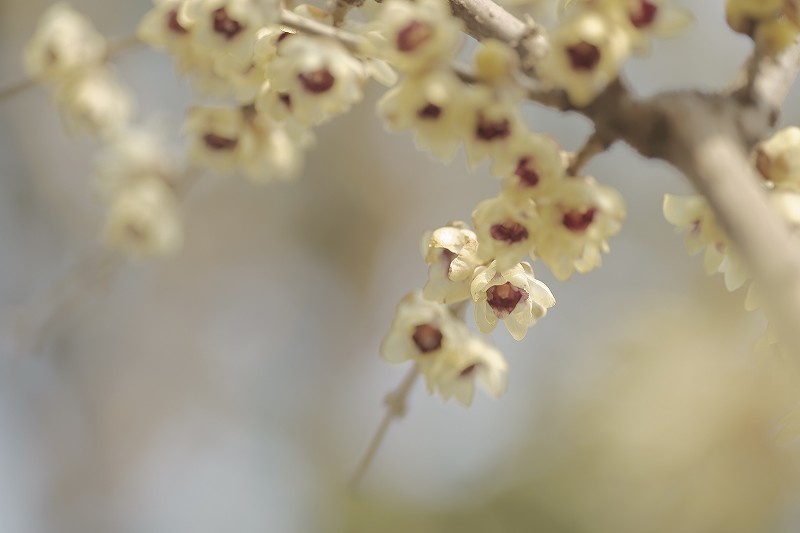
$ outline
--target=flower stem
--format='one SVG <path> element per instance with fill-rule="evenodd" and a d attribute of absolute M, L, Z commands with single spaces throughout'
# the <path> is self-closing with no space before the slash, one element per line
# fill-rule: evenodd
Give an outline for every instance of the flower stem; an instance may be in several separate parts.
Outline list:
<path fill-rule="evenodd" d="M 388 408 L 377 430 L 373 436 L 367 449 L 358 465 L 350 481 L 350 486 L 353 491 L 357 490 L 360 483 L 370 466 L 394 418 L 401 418 L 406 413 L 406 400 L 419 375 L 418 365 L 414 364 L 399 386 L 385 397 L 384 402 Z"/>

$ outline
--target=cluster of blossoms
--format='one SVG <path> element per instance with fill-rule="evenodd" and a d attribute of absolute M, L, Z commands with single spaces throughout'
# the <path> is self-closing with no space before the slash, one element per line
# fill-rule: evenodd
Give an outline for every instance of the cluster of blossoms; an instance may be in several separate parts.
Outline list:
<path fill-rule="evenodd" d="M 63 3 L 57 3 L 47 10 L 42 17 L 35 33 L 24 50 L 24 65 L 31 78 L 52 87 L 57 105 L 69 130 L 106 138 L 117 134 L 127 126 L 133 111 L 133 99 L 130 93 L 118 79 L 112 67 L 106 63 L 108 45 L 104 37 L 95 29 L 90 20 Z"/>
<path fill-rule="evenodd" d="M 107 63 L 109 45 L 88 19 L 64 3 L 57 3 L 45 12 L 34 35 L 25 50 L 24 61 L 26 69 L 33 79 L 53 86 L 57 105 L 69 130 L 97 137 L 106 149 L 98 162 L 96 171 L 103 198 L 109 206 L 104 237 L 107 244 L 133 255 L 150 255 L 175 251 L 182 240 L 182 229 L 177 207 L 175 188 L 180 172 L 171 158 L 163 150 L 163 143 L 144 130 L 132 128 L 131 122 L 134 106 L 133 96 L 117 78 L 112 66 Z"/>
<path fill-rule="evenodd" d="M 618 75 L 619 70 L 631 55 L 648 53 L 653 36 L 664 37 L 673 36 L 685 28 L 692 20 L 691 14 L 684 9 L 671 4 L 669 0 L 562 0 L 563 21 L 549 34 L 549 52 L 539 67 L 542 77 L 565 91 L 574 105 L 581 106 L 589 105 Z"/>
<path fill-rule="evenodd" d="M 748 281 L 749 275 L 741 259 L 715 218 L 706 200 L 700 196 L 681 197 L 666 195 L 664 202 L 664 216 L 681 231 L 687 231 L 686 242 L 687 249 L 692 255 L 704 250 L 704 265 L 708 274 L 723 273 L 727 290 L 735 291 Z M 790 127 L 777 132 L 774 136 L 758 145 L 753 152 L 753 164 L 763 178 L 762 184 L 777 211 L 791 228 L 800 235 L 800 128 Z M 751 283 L 745 302 L 746 308 L 751 310 L 759 307 L 757 292 Z"/>
<path fill-rule="evenodd" d="M 166 51 L 175 58 L 180 70 L 190 77 L 197 92 L 202 96 L 233 99 L 234 105 L 195 105 L 188 112 L 184 130 L 190 141 L 190 161 L 222 173 L 240 171 L 256 182 L 292 179 L 301 172 L 305 151 L 314 143 L 311 128 L 347 111 L 363 97 L 363 85 L 370 76 L 389 84 L 395 80 L 392 70 L 382 62 L 370 58 L 358 57 L 341 42 L 331 37 L 303 34 L 280 24 L 282 9 L 278 2 L 266 0 L 157 0 L 152 10 L 146 14 L 139 26 L 138 35 L 144 42 Z M 293 10 L 295 15 L 324 26 L 333 23 L 330 13 L 304 3 Z"/>
<path fill-rule="evenodd" d="M 507 44 L 485 39 L 475 54 L 474 75 L 466 79 L 453 69 L 453 58 L 461 41 L 460 24 L 454 20 L 446 3 L 438 0 L 388 0 L 366 32 L 373 53 L 384 58 L 404 75 L 403 81 L 380 100 L 377 107 L 389 130 L 414 130 L 416 146 L 448 161 L 462 145 L 471 167 L 489 158 L 492 172 L 504 181 L 499 196 L 481 202 L 472 213 L 474 231 L 462 222 L 454 222 L 425 235 L 421 246 L 430 273 L 422 293 L 415 293 L 401 302 L 394 322 L 380 352 L 388 362 L 414 361 L 426 379 L 429 391 L 439 391 L 445 399 L 454 396 L 464 404 L 470 403 L 476 381 L 495 397 L 504 390 L 506 363 L 497 351 L 475 337 L 453 311 L 472 301 L 476 324 L 482 333 L 490 333 L 501 320 L 513 337 L 519 341 L 556 301 L 548 288 L 535 277 L 532 266 L 524 257 L 541 258 L 562 281 L 576 272 L 586 273 L 600 265 L 601 253 L 608 251 L 608 239 L 619 232 L 626 209 L 618 192 L 598 184 L 592 177 L 567 175 L 567 159 L 553 138 L 529 131 L 519 109 L 525 93 L 519 84 L 519 57 Z"/>
<path fill-rule="evenodd" d="M 800 1 L 796 0 L 727 0 L 726 7 L 726 17 L 731 28 L 738 32 L 751 36 L 764 51 L 769 54 L 776 54 L 782 51 L 792 43 L 800 33 Z"/>

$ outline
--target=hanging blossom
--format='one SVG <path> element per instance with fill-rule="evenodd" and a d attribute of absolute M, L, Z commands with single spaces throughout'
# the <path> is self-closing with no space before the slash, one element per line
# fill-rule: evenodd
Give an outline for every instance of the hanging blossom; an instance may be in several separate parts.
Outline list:
<path fill-rule="evenodd" d="M 504 193 L 496 197 L 485 200 L 478 204 L 473 213 L 472 218 L 478 238 L 478 257 L 483 262 L 496 261 L 498 270 L 502 271 L 510 268 L 520 262 L 533 248 L 534 236 L 540 223 L 535 204 L 530 200 L 524 203 L 515 201 Z"/>
<path fill-rule="evenodd" d="M 557 181 L 547 196 L 537 201 L 540 222 L 535 228 L 533 253 L 547 264 L 559 280 L 569 279 L 574 271 L 586 273 L 601 265 L 601 254 L 609 251 L 608 239 L 620 231 L 625 215 L 624 201 L 616 190 L 601 186 L 589 176 L 568 178 Z"/>
<path fill-rule="evenodd" d="M 728 0 L 726 4 L 726 19 L 731 28 L 735 31 L 751 36 L 765 53 L 774 55 L 781 52 L 794 42 L 800 32 L 800 1 L 796 0 Z"/>
<path fill-rule="evenodd" d="M 184 170 L 173 155 L 165 148 L 166 142 L 155 129 L 128 129 L 121 135 L 113 139 L 98 156 L 95 162 L 94 171 L 99 190 L 104 197 L 113 198 L 122 190 L 143 177 L 158 178 L 173 188 L 179 185 L 184 175 Z"/>
<path fill-rule="evenodd" d="M 258 109 L 279 118 L 290 117 L 301 125 L 308 126 L 317 125 L 349 110 L 354 103 L 363 98 L 362 88 L 368 74 L 362 62 L 356 59 L 340 42 L 326 38 L 295 34 L 281 41 L 276 56 L 267 67 L 267 80 L 256 103 Z"/>
<path fill-rule="evenodd" d="M 551 136 L 535 133 L 527 133 L 516 138 L 508 150 L 508 157 L 502 160 L 494 161 L 491 170 L 494 175 L 503 178 L 503 190 L 506 196 L 511 200 L 523 203 L 547 195 L 551 188 L 557 185 L 558 181 L 566 177 L 566 167 L 559 144 Z"/>
<path fill-rule="evenodd" d="M 450 62 L 462 39 L 462 23 L 453 17 L 448 2 L 444 0 L 387 0 L 382 6 L 375 21 L 365 25 L 362 31 L 367 39 L 364 48 L 365 54 L 381 57 L 402 72 L 409 74 L 419 73 Z"/>
<path fill-rule="evenodd" d="M 606 15 L 602 11 L 587 8 L 575 10 L 569 14 L 565 20 L 550 33 L 550 48 L 548 54 L 542 61 L 540 68 L 543 79 L 564 90 L 573 104 L 577 106 L 584 106 L 589 104 L 612 82 L 618 77 L 619 71 L 632 52 L 633 43 L 629 32 L 612 18 Z"/>
<path fill-rule="evenodd" d="M 718 272 L 723 274 L 726 288 L 731 291 L 737 290 L 751 278 L 741 257 L 723 231 L 705 199 L 700 196 L 678 197 L 666 194 L 664 202 L 664 217 L 680 230 L 687 231 L 686 243 L 689 253 L 696 253 L 705 248 L 704 266 L 708 275 Z M 764 178 L 763 187 L 776 211 L 796 235 L 800 236 L 800 176 L 797 161 L 800 150 L 800 134 L 798 128 L 786 128 L 758 145 L 753 152 L 754 165 Z M 745 306 L 749 311 L 760 306 L 757 287 L 751 283 L 745 301 Z"/>
<path fill-rule="evenodd" d="M 387 92 L 377 103 L 378 114 L 383 118 L 388 131 L 402 131 L 411 129 L 415 131 L 414 143 L 418 149 L 428 151 L 436 157 L 444 161 L 451 161 L 461 143 L 462 134 L 467 127 L 468 121 L 463 110 L 466 104 L 465 85 L 450 69 L 436 69 L 406 79 L 396 87 Z"/>
<path fill-rule="evenodd" d="M 55 93 L 55 101 L 67 130 L 76 133 L 85 133 L 92 136 L 109 137 L 118 134 L 126 128 L 132 117 L 134 109 L 134 98 L 126 86 L 120 82 L 113 69 L 109 66 L 100 65 L 83 71 L 65 79 L 57 87 Z"/>
<path fill-rule="evenodd" d="M 183 239 L 182 227 L 174 191 L 162 180 L 155 176 L 143 177 L 121 189 L 112 202 L 107 220 L 104 239 L 109 246 L 119 249 L 129 254 L 142 256 L 157 255 L 173 252 L 179 248 Z"/>
<path fill-rule="evenodd" d="M 307 131 L 293 128 L 275 121 L 251 107 L 236 108 L 232 107 L 193 107 L 188 112 L 184 129 L 190 140 L 189 156 L 191 161 L 221 173 L 230 173 L 238 169 L 253 181 L 261 182 L 292 179 L 302 171 L 304 150 L 312 144 L 312 138 Z"/>
<path fill-rule="evenodd" d="M 82 70 L 93 67 L 102 63 L 106 53 L 106 40 L 95 28 L 90 20 L 70 7 L 67 3 L 59 2 L 47 9 L 40 19 L 36 31 L 25 47 L 23 59 L 25 68 L 29 75 L 38 80 L 60 82 Z"/>
<path fill-rule="evenodd" d="M 505 391 L 506 364 L 499 352 L 471 334 L 463 321 L 453 316 L 447 306 L 424 299 L 419 292 L 408 294 L 399 304 L 390 330 L 381 345 L 380 355 L 388 362 L 397 364 L 409 361 L 415 362 L 426 380 L 428 391 L 433 394 L 437 389 L 445 400 L 454 397 L 465 406 L 472 402 L 475 380 L 479 381 L 491 396 L 498 396 Z"/>
<path fill-rule="evenodd" d="M 694 19 L 693 15 L 686 9 L 673 3 L 672 0 L 576 0 L 568 3 L 568 7 L 572 9 L 595 9 L 611 19 L 629 34 L 634 51 L 640 53 L 646 53 L 650 51 L 652 37 L 673 37 L 685 29 Z"/>
<path fill-rule="evenodd" d="M 456 220 L 446 226 L 427 233 L 423 237 L 421 243 L 422 255 L 429 266 L 428 279 L 423 290 L 423 294 L 426 299 L 447 304 L 457 303 L 470 298 L 470 285 L 475 268 L 482 263 L 477 256 L 478 240 L 474 232 L 467 228 L 466 224 Z"/>
<path fill-rule="evenodd" d="M 529 263 L 524 262 L 504 271 L 498 271 L 496 261 L 486 266 L 477 267 L 471 286 L 472 299 L 474 303 L 476 324 L 482 332 L 489 333 L 494 329 L 498 321 L 502 320 L 509 332 L 515 340 L 521 340 L 526 336 L 527 330 L 546 314 L 547 310 L 555 305 L 555 299 L 547 286 L 535 278 L 533 270 Z"/>

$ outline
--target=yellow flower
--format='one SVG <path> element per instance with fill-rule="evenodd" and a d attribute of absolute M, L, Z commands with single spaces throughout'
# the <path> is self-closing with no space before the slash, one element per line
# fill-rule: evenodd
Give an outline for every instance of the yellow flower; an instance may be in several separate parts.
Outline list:
<path fill-rule="evenodd" d="M 509 332 L 515 340 L 521 340 L 526 336 L 527 330 L 546 314 L 547 310 L 555 305 L 555 299 L 547 286 L 535 278 L 533 270 L 529 263 L 523 262 L 506 271 L 498 271 L 496 263 L 492 262 L 487 266 L 477 267 L 471 286 L 472 299 L 475 305 L 475 318 L 478 328 L 485 333 L 491 332 L 499 320 L 503 320 Z"/>

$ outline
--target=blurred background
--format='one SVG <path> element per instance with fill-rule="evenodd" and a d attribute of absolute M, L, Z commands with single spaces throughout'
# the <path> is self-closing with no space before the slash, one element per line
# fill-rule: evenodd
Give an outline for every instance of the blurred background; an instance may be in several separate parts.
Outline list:
<path fill-rule="evenodd" d="M 470 173 L 461 154 L 447 167 L 414 149 L 410 134 L 386 134 L 373 109 L 382 89 L 373 84 L 357 109 L 321 128 L 300 181 L 259 187 L 238 176 L 204 179 L 185 202 L 187 242 L 179 256 L 149 261 L 107 262 L 98 241 L 104 213 L 90 178 L 96 143 L 65 135 L 46 89 L 36 87 L 0 105 L 0 533 L 208 533 L 538 532 L 791 532 L 800 530 L 796 445 L 775 432 L 793 405 L 794 383 L 774 361 L 754 362 L 751 349 L 764 323 L 743 311 L 743 291 L 728 295 L 720 277 L 708 278 L 661 214 L 662 195 L 692 192 L 677 171 L 617 146 L 591 163 L 588 172 L 624 193 L 629 218 L 600 269 L 561 284 L 541 265 L 533 265 L 559 304 L 518 344 L 500 327 L 491 337 L 510 362 L 509 391 L 497 401 L 479 395 L 468 410 L 414 389 L 406 418 L 393 425 L 356 498 L 345 485 L 383 414 L 382 397 L 402 379 L 406 370 L 383 363 L 376 353 L 402 295 L 423 285 L 427 269 L 418 252 L 419 235 L 454 219 L 468 219 L 474 205 L 500 188 L 484 167 Z M 657 42 L 650 59 L 632 61 L 625 70 L 640 95 L 682 86 L 718 90 L 733 80 L 750 47 L 724 24 L 723 0 L 683 1 L 698 20 L 680 39 Z M 114 59 L 124 80 L 136 90 L 142 120 L 155 118 L 179 148 L 183 112 L 193 100 L 166 56 L 139 46 Z M 0 1 L 0 86 L 24 78 L 19 55 L 49 0 Z M 111 40 L 131 35 L 150 0 L 73 0 Z M 529 106 L 525 111 L 533 129 L 555 135 L 568 150 L 577 148 L 592 129 L 583 119 Z M 788 100 L 783 123 L 799 123 L 798 90 Z"/>

